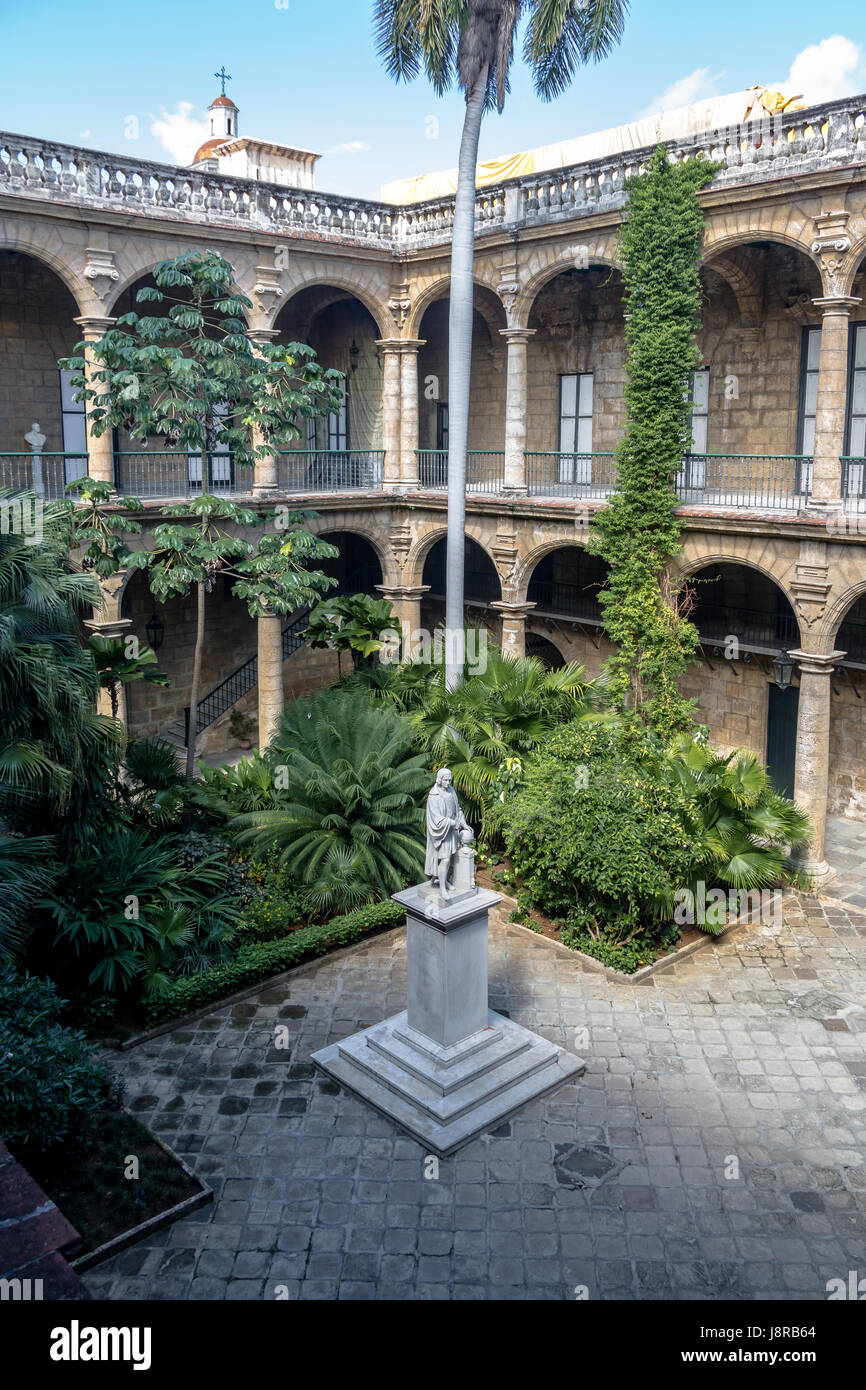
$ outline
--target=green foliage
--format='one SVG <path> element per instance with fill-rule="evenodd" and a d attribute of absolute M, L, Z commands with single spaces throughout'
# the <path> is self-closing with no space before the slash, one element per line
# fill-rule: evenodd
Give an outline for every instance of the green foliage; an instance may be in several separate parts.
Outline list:
<path fill-rule="evenodd" d="M 133 569 L 146 567 L 148 559 L 147 551 L 130 549 L 125 537 L 142 534 L 142 525 L 128 514 L 143 511 L 143 503 L 137 498 L 116 498 L 109 483 L 85 477 L 67 484 L 64 491 L 66 497 L 64 518 L 69 548 L 78 554 L 82 568 L 104 578 L 116 575 L 121 568 Z"/>
<path fill-rule="evenodd" d="M 302 435 L 301 421 L 340 407 L 342 374 L 319 367 L 312 349 L 300 343 L 255 345 L 247 332 L 244 312 L 252 302 L 233 290 L 234 267 L 216 252 L 187 251 L 154 267 L 155 288 L 139 289 L 136 302 L 161 304 L 165 312 L 153 315 L 125 314 L 96 344 L 78 343 L 75 355 L 60 364 L 79 373 L 72 382 L 87 405 L 92 430 L 98 435 L 119 427 L 140 440 L 162 436 L 174 450 L 212 449 L 217 441 L 234 454 L 236 465 L 251 465 L 256 458 L 289 446 Z M 86 358 L 91 359 L 90 381 L 85 380 Z"/>
<path fill-rule="evenodd" d="M 71 572 L 66 549 L 66 512 L 63 503 L 38 503 L 42 506 L 43 539 L 32 544 L 21 533 L 0 533 L 0 705 L 5 713 L 0 744 L 0 814 L 10 828 L 36 833 L 53 830 L 63 817 L 72 844 L 78 840 L 79 828 L 90 808 L 92 778 L 100 783 L 121 739 L 117 725 L 95 713 L 98 679 L 91 655 L 81 646 L 79 622 L 87 608 L 100 602 L 97 581 L 91 576 Z M 3 493 L 5 501 L 19 496 L 35 504 L 34 494 Z"/>
<path fill-rule="evenodd" d="M 339 661 L 341 652 L 349 652 L 356 668 L 388 645 L 387 632 L 395 630 L 392 604 L 387 599 L 375 599 L 366 594 L 338 595 L 324 601 L 311 613 L 306 634 L 314 648 L 326 648 L 337 651 Z"/>
<path fill-rule="evenodd" d="M 274 775 L 271 763 L 267 757 L 256 752 L 232 765 L 223 765 L 215 768 L 203 763 L 199 764 L 199 781 L 193 786 L 191 794 L 196 805 L 220 822 L 244 813 L 266 811 L 272 808 L 274 800 Z"/>
<path fill-rule="evenodd" d="M 620 245 L 625 291 L 627 358 L 627 430 L 617 453 L 618 484 L 606 507 L 594 514 L 588 548 L 610 564 L 609 582 L 600 594 L 606 632 L 617 649 L 608 666 L 612 696 L 621 709 L 629 708 L 664 737 L 691 726 L 693 704 L 680 696 L 677 683 L 698 648 L 697 630 L 681 614 L 681 585 L 670 579 L 665 566 L 679 552 L 682 526 L 673 481 L 689 448 L 690 374 L 701 361 L 696 344 L 700 304 L 699 260 L 704 221 L 697 193 L 714 178 L 718 166 L 699 158 L 672 163 L 663 147 L 657 149 L 646 172 L 631 179 Z"/>
<path fill-rule="evenodd" d="M 148 1022 L 152 1026 L 180 1016 L 225 997 L 232 992 L 257 983 L 290 968 L 306 959 L 322 955 L 331 949 L 347 946 L 365 935 L 399 926 L 405 921 L 405 911 L 391 900 L 365 907 L 321 925 L 308 926 L 276 941 L 243 946 L 230 963 L 175 982 L 162 994 L 148 1002 Z"/>
<path fill-rule="evenodd" d="M 85 1142 L 100 1110 L 120 1102 L 120 1085 L 106 1067 L 96 1063 L 84 1034 L 59 1024 L 58 1017 L 64 1005 L 51 981 L 38 979 L 26 972 L 20 976 L 7 968 L 0 970 L 0 1108 L 3 1140 L 13 1149 L 24 1145 L 39 1151 L 60 1145 Z"/>
<path fill-rule="evenodd" d="M 7 964 L 19 959 L 33 926 L 34 905 L 53 885 L 60 870 L 54 858 L 54 840 L 50 837 L 0 835 L 0 882 L 3 890 L 0 894 L 0 965 Z"/>
<path fill-rule="evenodd" d="M 660 949 L 673 948 L 679 935 L 678 929 L 664 929 L 658 936 L 649 932 L 640 933 L 632 940 L 621 942 L 593 935 L 585 931 L 577 921 L 571 920 L 563 925 L 560 934 L 561 941 L 570 948 L 591 956 L 610 968 L 626 974 L 631 974 L 654 962 L 659 957 Z"/>
<path fill-rule="evenodd" d="M 538 95 L 549 101 L 567 89 L 578 67 L 606 56 L 621 40 L 628 7 L 627 0 L 584 0 L 577 6 L 558 0 L 487 0 L 483 3 L 471 3 L 467 0 L 375 0 L 374 20 L 378 52 L 390 76 L 411 81 L 422 69 L 440 97 L 456 81 L 467 94 L 478 80 L 485 81 L 485 106 L 502 112 L 509 89 L 514 43 L 519 20 L 528 16 L 523 53 Z"/>
<path fill-rule="evenodd" d="M 118 717 L 119 689 L 140 679 L 163 688 L 170 686 L 170 679 L 167 674 L 155 669 L 157 658 L 155 652 L 146 644 L 139 644 L 135 638 L 131 647 L 129 638 L 117 637 L 106 637 L 99 633 L 92 633 L 87 642 L 99 677 L 100 686 L 109 691 L 113 718 Z"/>
<path fill-rule="evenodd" d="M 494 812 L 494 822 L 502 834 L 515 870 L 534 905 L 552 917 L 567 917 L 579 909 L 595 931 L 621 940 L 633 934 L 648 921 L 657 918 L 687 878 L 697 852 L 684 827 L 688 799 L 685 790 L 660 775 L 662 758 L 647 742 L 638 755 L 628 731 L 621 726 L 586 722 L 569 724 L 553 732 L 527 765 L 519 792 Z"/>
<path fill-rule="evenodd" d="M 324 911 L 354 907 L 399 889 L 423 871 L 422 797 L 429 787 L 424 757 L 413 752 L 411 731 L 405 718 L 383 706 L 362 690 L 336 688 L 310 700 L 296 701 L 287 711 L 267 753 L 275 786 L 271 808 L 239 816 L 232 826 L 241 845 L 252 845 L 259 856 L 277 848 L 293 880 L 305 889 L 313 905 Z"/>

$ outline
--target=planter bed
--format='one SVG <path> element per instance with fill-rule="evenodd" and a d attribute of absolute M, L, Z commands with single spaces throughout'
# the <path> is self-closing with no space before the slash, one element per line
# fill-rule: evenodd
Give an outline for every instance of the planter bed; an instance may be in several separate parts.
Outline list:
<path fill-rule="evenodd" d="M 63 1251 L 72 1268 L 80 1273 L 151 1233 L 213 1200 L 213 1193 L 172 1150 L 123 1108 L 101 1114 L 94 1146 L 78 1155 L 61 1146 L 56 1153 L 36 1153 L 20 1148 L 15 1157 L 78 1231 L 80 1240 Z M 129 1155 L 139 1158 L 139 1179 L 123 1177 Z"/>

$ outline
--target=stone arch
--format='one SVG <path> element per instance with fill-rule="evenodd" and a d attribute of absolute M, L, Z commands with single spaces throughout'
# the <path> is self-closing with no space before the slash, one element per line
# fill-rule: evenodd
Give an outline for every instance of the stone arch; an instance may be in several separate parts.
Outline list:
<path fill-rule="evenodd" d="M 413 303 L 405 332 L 408 339 L 417 339 L 420 335 L 420 329 L 424 315 L 429 307 L 439 300 L 448 298 L 450 289 L 450 274 L 444 274 L 431 282 L 428 286 Z M 495 299 L 501 311 L 501 323 L 493 323 L 489 303 L 484 303 L 481 296 L 475 295 L 475 308 L 485 318 L 492 333 L 498 329 L 507 326 L 507 316 L 505 306 L 498 290 L 479 275 L 476 267 L 473 280 L 474 288 L 484 290 Z"/>
<path fill-rule="evenodd" d="M 81 316 L 92 310 L 97 297 L 92 285 L 84 276 L 83 272 L 79 275 L 72 267 L 71 248 L 67 245 L 59 245 L 55 251 L 47 245 L 47 238 L 40 239 L 28 232 L 26 223 L 10 219 L 0 221 L 0 250 L 21 254 L 41 263 L 55 274 L 72 297 Z"/>
<path fill-rule="evenodd" d="M 862 275 L 866 276 L 866 233 L 857 241 L 853 242 L 847 260 L 847 266 L 844 274 L 841 278 L 841 284 L 840 293 L 847 296 L 853 295 L 857 280 Z"/>
<path fill-rule="evenodd" d="M 153 254 L 153 248 L 149 246 L 147 256 L 135 267 L 121 272 L 120 277 L 113 289 L 110 304 L 102 311 L 108 316 L 117 316 L 118 310 L 125 295 L 130 294 L 132 310 L 136 308 L 132 292 L 139 281 L 147 281 L 153 277 L 153 273 L 157 265 L 166 260 L 172 259 L 183 250 L 205 250 L 214 248 L 204 244 L 179 246 L 171 241 L 163 249 L 163 254 L 157 255 Z M 245 271 L 235 263 L 233 258 L 225 257 L 230 260 L 235 270 L 234 290 L 243 293 L 242 281 Z M 254 311 L 246 308 L 244 316 L 249 326 L 254 315 Z"/>
<path fill-rule="evenodd" d="M 324 290 L 336 289 L 343 295 L 357 300 L 370 314 L 382 339 L 391 336 L 391 314 L 385 303 L 357 273 L 349 270 L 343 271 L 329 263 L 326 267 L 319 267 L 302 274 L 286 287 L 286 292 L 268 318 L 268 327 L 275 328 L 280 317 L 298 296 L 307 290 L 319 287 Z"/>
<path fill-rule="evenodd" d="M 704 557 L 684 571 L 680 571 L 687 577 L 695 576 L 703 570 L 712 570 L 716 565 L 730 569 L 740 568 L 753 571 L 762 576 L 784 600 L 793 618 L 794 628 L 791 641 L 783 643 L 788 649 L 799 648 L 803 646 L 803 624 L 794 598 L 772 570 L 751 560 L 736 556 L 716 554 Z M 696 608 L 691 619 L 700 627 L 701 588 L 697 588 Z M 748 614 L 752 610 L 743 604 L 743 611 Z M 765 613 L 763 609 L 758 608 L 753 611 L 760 614 Z M 710 640 L 717 640 L 715 633 Z"/>
<path fill-rule="evenodd" d="M 837 649 L 840 630 L 861 598 L 866 597 L 866 578 L 847 585 L 825 610 L 819 629 L 807 648 L 825 654 Z"/>
<path fill-rule="evenodd" d="M 576 538 L 573 528 L 569 533 L 561 536 L 551 536 L 533 547 L 530 551 L 520 558 L 515 569 L 514 577 L 509 587 L 514 601 L 522 604 L 527 601 L 527 591 L 534 572 L 540 562 L 548 555 L 557 550 L 570 548 L 586 550 L 585 542 Z"/>
<path fill-rule="evenodd" d="M 527 328 L 534 303 L 539 293 L 548 282 L 569 269 L 585 269 L 598 266 L 621 270 L 621 262 L 615 258 L 610 238 L 602 238 L 594 245 L 574 244 L 564 250 L 560 247 L 546 247 L 534 252 L 530 264 L 531 268 L 529 276 L 519 289 L 510 316 L 510 322 L 512 327 Z M 587 250 L 587 264 L 583 262 L 582 251 Z"/>
<path fill-rule="evenodd" d="M 447 537 L 447 525 L 434 523 L 426 527 L 423 531 L 413 542 L 407 555 L 402 578 L 400 582 L 408 586 L 418 586 L 422 584 L 424 565 L 433 546 L 440 540 Z M 504 581 L 495 557 L 486 541 L 484 531 L 479 520 L 467 515 L 464 533 L 466 537 L 476 542 L 489 559 L 499 579 L 500 587 L 504 589 Z"/>
<path fill-rule="evenodd" d="M 741 564 L 763 574 L 780 588 L 796 613 L 796 597 L 790 586 L 788 577 L 795 564 L 794 559 L 783 555 L 772 540 L 763 541 L 759 536 L 751 538 L 708 533 L 688 533 L 681 553 L 671 565 L 672 572 L 685 577 L 710 564 Z"/>
<path fill-rule="evenodd" d="M 733 218 L 729 215 L 716 222 L 711 214 L 707 221 L 701 255 L 702 263 L 710 264 L 721 256 L 758 243 L 775 243 L 800 253 L 814 268 L 819 284 L 823 284 L 821 263 L 812 251 L 811 240 L 803 237 L 803 228 L 807 220 L 793 203 L 778 227 L 756 224 L 749 221 L 747 212 L 738 212 Z M 732 221 L 739 225 L 730 230 Z"/>
<path fill-rule="evenodd" d="M 357 538 L 371 548 L 378 562 L 381 577 L 380 582 L 385 585 L 389 571 L 390 558 L 387 538 L 380 535 L 374 529 L 358 525 L 356 519 L 346 519 L 339 517 L 324 516 L 310 524 L 310 529 L 321 539 L 328 540 L 336 536 L 347 536 Z M 327 563 L 320 565 L 327 573 Z"/>

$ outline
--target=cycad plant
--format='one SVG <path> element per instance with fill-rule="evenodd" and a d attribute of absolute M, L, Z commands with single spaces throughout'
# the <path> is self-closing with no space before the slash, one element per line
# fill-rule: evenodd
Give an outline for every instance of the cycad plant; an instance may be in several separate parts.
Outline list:
<path fill-rule="evenodd" d="M 774 887 L 790 876 L 787 864 L 790 855 L 798 853 L 808 844 L 812 831 L 808 816 L 792 801 L 775 792 L 768 772 L 756 755 L 741 749 L 726 756 L 686 734 L 677 739 L 668 752 L 668 767 L 686 793 L 694 810 L 689 828 L 699 856 L 694 866 L 693 883 L 686 886 L 693 892 L 699 879 L 709 886 L 720 883 L 736 890 L 752 891 Z"/>
<path fill-rule="evenodd" d="M 335 689 L 310 700 L 297 701 L 287 710 L 268 752 L 275 786 L 272 809 L 241 815 L 232 823 L 241 844 L 252 844 L 258 858 L 276 848 L 291 878 L 304 887 L 312 904 L 322 910 L 340 910 L 389 895 L 423 873 L 423 797 L 430 784 L 426 757 L 413 751 L 412 732 L 407 720 L 360 689 Z"/>
<path fill-rule="evenodd" d="M 439 96 L 456 82 L 464 94 L 466 109 L 458 163 L 458 177 L 452 231 L 451 284 L 449 324 L 449 431 L 447 579 L 446 585 L 447 685 L 452 690 L 462 677 L 459 644 L 463 621 L 466 452 L 469 420 L 475 226 L 475 179 L 482 119 L 486 109 L 502 111 L 509 88 L 516 33 L 521 18 L 528 19 L 523 50 L 538 96 L 548 101 L 566 90 L 578 66 L 604 58 L 620 41 L 628 8 L 626 0 L 458 0 L 374 0 L 377 48 L 389 74 L 399 80 L 412 80 L 423 70 Z"/>

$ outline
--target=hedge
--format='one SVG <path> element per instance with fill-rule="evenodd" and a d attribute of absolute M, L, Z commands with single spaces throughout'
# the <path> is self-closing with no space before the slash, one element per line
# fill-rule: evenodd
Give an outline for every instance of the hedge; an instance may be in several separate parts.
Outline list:
<path fill-rule="evenodd" d="M 172 982 L 167 989 L 147 1002 L 147 1025 L 153 1026 L 188 1013 L 238 990 L 283 972 L 309 958 L 325 954 L 329 949 L 347 946 L 366 934 L 398 926 L 405 920 L 405 910 L 391 900 L 362 908 L 323 924 L 306 927 L 286 937 L 270 942 L 248 944 L 241 947 L 233 961 Z"/>

